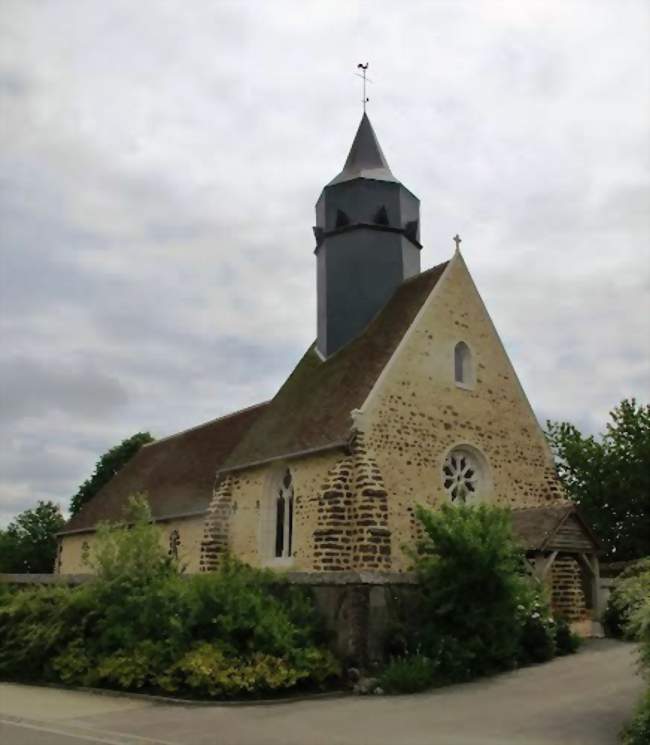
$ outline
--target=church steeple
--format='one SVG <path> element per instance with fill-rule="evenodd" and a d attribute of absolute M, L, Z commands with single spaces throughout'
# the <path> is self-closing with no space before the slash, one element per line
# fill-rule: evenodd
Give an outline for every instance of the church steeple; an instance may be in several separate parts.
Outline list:
<path fill-rule="evenodd" d="M 380 146 L 373 128 L 366 113 L 364 112 L 345 164 L 343 170 L 327 185 L 329 186 L 356 178 L 367 178 L 385 181 L 397 182 L 390 169 Z"/>
<path fill-rule="evenodd" d="M 401 282 L 420 271 L 419 214 L 419 200 L 398 181 L 392 173 L 368 117 L 364 112 L 342 172 L 326 185 L 316 205 L 316 224 L 315 228 L 318 284 L 318 348 L 322 355 L 329 356 L 360 333 L 386 302 Z"/>

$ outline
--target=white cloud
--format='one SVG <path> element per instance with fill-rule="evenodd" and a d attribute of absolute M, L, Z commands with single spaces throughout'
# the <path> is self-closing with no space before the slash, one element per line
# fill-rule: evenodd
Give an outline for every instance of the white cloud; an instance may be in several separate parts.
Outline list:
<path fill-rule="evenodd" d="M 250 2 L 232 3 L 138 2 L 37 2 L 4 0 L 0 30 L 0 329 L 10 375 L 0 392 L 5 399 L 0 501 L 5 519 L 45 495 L 66 502 L 102 451 L 141 428 L 163 435 L 272 395 L 315 334 L 315 273 L 311 227 L 317 194 L 343 163 L 359 116 L 360 81 L 353 76 L 358 60 L 371 62 L 370 113 L 393 171 L 421 198 L 425 267 L 448 258 L 452 235 L 460 231 L 466 258 L 540 418 L 562 417 L 594 429 L 623 395 L 649 399 L 648 202 L 650 88 L 647 44 L 650 10 L 645 2 L 408 2 Z"/>

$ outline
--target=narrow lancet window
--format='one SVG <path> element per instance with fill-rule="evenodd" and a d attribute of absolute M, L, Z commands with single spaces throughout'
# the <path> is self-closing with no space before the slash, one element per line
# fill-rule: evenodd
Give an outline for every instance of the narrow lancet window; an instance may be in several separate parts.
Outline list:
<path fill-rule="evenodd" d="M 472 355 L 468 345 L 462 341 L 456 344 L 454 351 L 454 365 L 455 383 L 463 385 L 471 385 L 473 381 Z"/>
<path fill-rule="evenodd" d="M 284 528 L 285 506 L 285 501 L 282 495 L 282 491 L 281 489 L 276 502 L 276 526 L 275 549 L 275 557 L 281 557 L 284 555 Z"/>
<path fill-rule="evenodd" d="M 277 488 L 277 493 L 275 507 L 275 549 L 274 553 L 276 558 L 288 558 L 292 556 L 293 533 L 293 518 L 294 496 L 292 477 L 290 470 L 286 469 L 281 482 Z"/>

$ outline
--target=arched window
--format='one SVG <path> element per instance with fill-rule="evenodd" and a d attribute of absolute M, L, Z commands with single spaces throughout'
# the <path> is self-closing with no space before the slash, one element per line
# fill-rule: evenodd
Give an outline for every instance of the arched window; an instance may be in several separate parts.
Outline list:
<path fill-rule="evenodd" d="M 454 351 L 454 372 L 455 382 L 460 385 L 469 386 L 473 385 L 474 379 L 474 374 L 472 356 L 471 352 L 468 346 L 465 342 L 461 341 L 456 344 Z"/>
<path fill-rule="evenodd" d="M 476 450 L 468 446 L 461 446 L 450 451 L 445 460 L 442 471 L 443 486 L 453 504 L 472 504 L 480 500 L 486 493 L 488 489 L 488 470 L 484 457 Z"/>
<path fill-rule="evenodd" d="M 294 493 L 292 477 L 289 467 L 287 468 L 277 488 L 277 492 L 275 500 L 275 552 L 274 554 L 276 558 L 288 558 L 292 555 L 293 521 L 293 513 Z"/>

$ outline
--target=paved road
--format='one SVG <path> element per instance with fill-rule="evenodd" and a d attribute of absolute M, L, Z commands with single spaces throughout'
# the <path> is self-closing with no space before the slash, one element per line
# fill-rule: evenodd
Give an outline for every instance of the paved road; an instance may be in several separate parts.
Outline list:
<path fill-rule="evenodd" d="M 0 745 L 245 745 L 615 745 L 618 730 L 629 717 L 643 684 L 635 672 L 633 645 L 607 640 L 589 642 L 577 655 L 484 680 L 412 696 L 384 697 L 352 697 L 255 706 L 186 706 L 155 703 L 132 698 L 72 692 L 0 683 Z"/>

